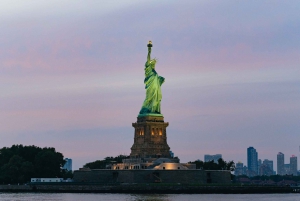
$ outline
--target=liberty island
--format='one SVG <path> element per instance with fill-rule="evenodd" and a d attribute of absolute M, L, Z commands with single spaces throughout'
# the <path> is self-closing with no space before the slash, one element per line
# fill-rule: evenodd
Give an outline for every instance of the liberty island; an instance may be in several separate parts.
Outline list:
<path fill-rule="evenodd" d="M 170 124 L 164 121 L 164 117 L 161 112 L 161 104 L 162 96 L 161 87 L 166 78 L 158 75 L 156 68 L 156 59 L 151 58 L 151 54 L 153 45 L 151 41 L 147 45 L 148 52 L 144 70 L 145 76 L 144 81 L 146 93 L 145 99 L 137 117 L 137 121 L 131 125 L 134 127 L 134 141 L 131 149 L 130 158 L 122 160 L 122 163 L 113 163 L 106 165 L 106 169 L 100 169 L 80 168 L 79 171 L 75 171 L 73 180 L 76 182 L 90 182 L 113 183 L 162 183 L 183 183 L 187 184 L 192 183 L 204 184 L 209 183 L 221 183 L 223 184 L 231 182 L 231 175 L 229 170 L 208 170 L 196 169 L 196 165 L 192 163 L 180 163 L 180 159 L 171 155 L 169 146 L 167 142 L 167 128 Z"/>

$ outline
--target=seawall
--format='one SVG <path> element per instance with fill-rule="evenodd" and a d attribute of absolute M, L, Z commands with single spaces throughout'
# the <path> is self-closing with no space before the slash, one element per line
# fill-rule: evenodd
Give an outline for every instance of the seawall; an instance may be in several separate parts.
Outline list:
<path fill-rule="evenodd" d="M 212 170 L 211 171 L 207 170 L 158 170 L 119 170 L 93 169 L 86 171 L 74 171 L 74 175 L 73 180 L 76 182 L 89 182 L 106 183 L 132 183 L 147 184 L 156 182 L 163 183 L 182 183 L 186 184 L 195 183 L 208 184 L 206 183 L 227 184 L 231 184 L 231 176 L 230 171 Z"/>
<path fill-rule="evenodd" d="M 265 193 L 263 194 L 272 193 L 300 193 L 300 188 L 285 187 L 271 186 L 238 186 L 224 185 L 220 186 L 216 185 L 192 185 L 170 184 L 128 184 L 110 185 L 88 184 L 73 184 L 69 183 L 63 184 L 55 183 L 57 184 L 43 184 L 17 185 L 0 185 L 0 192 L 43 192 L 66 193 L 147 193 L 170 194 L 176 194 L 180 193 L 189 194 L 252 194 Z"/>

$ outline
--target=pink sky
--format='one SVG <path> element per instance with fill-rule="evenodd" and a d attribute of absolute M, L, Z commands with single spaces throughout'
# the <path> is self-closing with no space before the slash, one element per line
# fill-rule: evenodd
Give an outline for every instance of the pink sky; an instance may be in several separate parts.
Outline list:
<path fill-rule="evenodd" d="M 146 43 L 151 39 L 154 45 L 152 56 L 158 58 L 157 72 L 167 79 L 163 86 L 162 113 L 170 125 L 167 130 L 169 147 L 184 162 L 204 158 L 204 154 L 222 154 L 226 161 L 230 160 L 246 162 L 246 150 L 250 145 L 257 149 L 259 159 L 272 159 L 276 170 L 276 154 L 280 151 L 286 155 L 285 163 L 289 163 L 289 157 L 294 154 L 299 157 L 300 107 L 300 39 L 300 3 L 296 1 L 237 1 L 233 0 L 221 1 L 120 1 L 53 1 L 45 2 L 12 0 L 0 2 L 0 112 L 0 147 L 18 144 L 54 147 L 66 157 L 73 159 L 73 168 L 77 169 L 88 162 L 122 154 L 129 154 L 133 141 L 133 129 L 130 124 L 135 121 L 145 95 L 143 80 L 144 76 L 143 69 L 147 53 Z"/>

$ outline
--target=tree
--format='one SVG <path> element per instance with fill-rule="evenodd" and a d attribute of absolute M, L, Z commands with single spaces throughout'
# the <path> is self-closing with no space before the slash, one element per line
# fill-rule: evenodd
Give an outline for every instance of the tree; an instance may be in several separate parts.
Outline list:
<path fill-rule="evenodd" d="M 103 160 L 97 160 L 93 162 L 87 163 L 83 166 L 84 168 L 97 169 L 104 169 L 107 167 L 105 166 L 111 163 L 111 162 L 122 163 L 122 160 L 125 159 L 129 158 L 129 156 L 124 155 L 120 155 L 116 157 L 109 156 L 111 157 L 105 157 L 105 159 Z"/>
<path fill-rule="evenodd" d="M 65 162 L 61 153 L 55 151 L 55 148 L 42 148 L 34 146 L 13 145 L 12 147 L 3 147 L 0 151 L 0 183 L 20 183 L 29 182 L 31 177 L 59 177 L 72 176 L 72 173 L 61 170 Z"/>
<path fill-rule="evenodd" d="M 45 148 L 35 156 L 35 170 L 37 177 L 59 177 L 61 174 L 61 169 L 63 165 L 65 162 L 63 159 L 63 155 L 60 153 L 55 152 L 55 148 L 54 150 L 50 148 Z"/>
<path fill-rule="evenodd" d="M 199 160 L 193 162 L 189 162 L 189 163 L 196 164 L 196 169 L 211 170 L 227 170 L 234 171 L 235 167 L 235 163 L 232 161 L 226 162 L 221 157 L 218 161 L 218 163 L 216 163 L 213 161 L 204 162 Z"/>
<path fill-rule="evenodd" d="M 33 163 L 29 162 L 30 161 L 26 161 L 22 163 L 20 170 L 22 177 L 20 179 L 22 184 L 23 183 L 27 181 L 31 181 L 29 180 L 34 176 L 35 170 L 34 172 L 34 167 Z"/>

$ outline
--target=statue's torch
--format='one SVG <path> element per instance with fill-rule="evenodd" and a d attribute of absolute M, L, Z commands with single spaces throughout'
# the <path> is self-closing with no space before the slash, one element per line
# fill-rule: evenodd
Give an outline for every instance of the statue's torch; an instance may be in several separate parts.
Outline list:
<path fill-rule="evenodd" d="M 147 47 L 151 47 L 150 48 L 154 45 L 152 45 L 152 41 L 149 41 L 147 45 Z"/>

